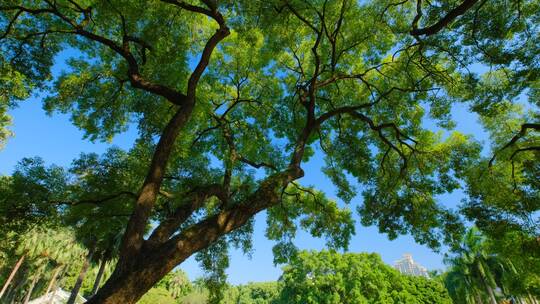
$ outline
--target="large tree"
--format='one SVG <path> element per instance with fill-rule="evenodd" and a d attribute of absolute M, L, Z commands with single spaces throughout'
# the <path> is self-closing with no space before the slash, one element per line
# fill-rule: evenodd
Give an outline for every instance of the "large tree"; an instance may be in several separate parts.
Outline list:
<path fill-rule="evenodd" d="M 450 107 L 456 101 L 472 101 L 479 115 L 492 113 L 493 96 L 514 98 L 537 82 L 537 1 L 327 1 L 214 1 L 148 0 L 144 1 L 40 0 L 2 0 L 0 7 L 1 76 L 12 73 L 17 90 L 9 90 L 0 110 L 34 88 L 46 89 L 45 110 L 70 113 L 74 124 L 84 130 L 91 140 L 107 140 L 131 126 L 137 126 L 140 135 L 123 166 L 104 166 L 102 170 L 72 171 L 54 202 L 55 206 L 87 204 L 129 212 L 115 272 L 89 303 L 134 303 L 169 271 L 195 253 L 205 268 L 211 271 L 207 281 L 222 284 L 230 244 L 249 250 L 253 215 L 268 209 L 268 237 L 279 242 L 274 248 L 278 261 L 285 261 L 295 250 L 292 240 L 298 225 L 316 236 L 326 236 L 330 247 L 346 247 L 354 229 L 349 209 L 333 202 L 314 189 L 295 182 L 304 176 L 302 165 L 316 153 L 324 156 L 324 172 L 338 188 L 338 196 L 348 204 L 360 188 L 364 199 L 358 206 L 363 225 L 375 224 L 391 237 L 410 232 L 418 242 L 437 247 L 443 241 L 456 242 L 462 229 L 458 216 L 436 201 L 435 197 L 460 187 L 459 177 L 467 177 L 480 148 L 460 133 L 443 134 L 427 129 L 426 119 L 437 121 L 442 128 L 451 128 Z M 482 83 L 468 67 L 494 63 L 502 72 L 517 71 L 507 82 L 513 84 L 525 79 L 523 86 L 511 85 L 507 93 L 489 94 L 490 78 Z M 530 39 L 519 52 L 508 52 L 504 47 L 523 36 Z M 50 81 L 54 57 L 66 63 L 63 72 Z M 489 27 L 481 28 L 479 21 L 490 18 Z M 477 51 L 488 48 L 489 54 L 477 57 Z M 508 10 L 499 9 L 500 2 L 508 3 Z M 477 88 L 485 88 L 484 95 L 475 95 Z M 90 180 L 92 187 L 79 187 Z"/>

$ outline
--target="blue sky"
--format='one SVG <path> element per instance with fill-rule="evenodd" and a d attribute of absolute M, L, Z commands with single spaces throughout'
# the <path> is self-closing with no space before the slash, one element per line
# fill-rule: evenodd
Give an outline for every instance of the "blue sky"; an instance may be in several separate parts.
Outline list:
<path fill-rule="evenodd" d="M 0 151 L 0 174 L 10 174 L 19 160 L 24 157 L 40 156 L 48 163 L 66 166 L 82 152 L 103 152 L 112 145 L 128 149 L 136 137 L 136 130 L 131 130 L 115 137 L 111 143 L 93 142 L 83 139 L 83 133 L 71 124 L 67 115 L 59 114 L 47 116 L 41 106 L 40 96 L 36 96 L 20 103 L 19 107 L 10 111 L 13 118 L 13 127 L 14 137 L 10 138 L 4 149 Z M 350 252 L 375 252 L 381 255 L 383 260 L 390 265 L 404 253 L 411 253 L 414 259 L 429 269 L 444 269 L 443 255 L 435 252 L 425 246 L 416 244 L 411 236 L 402 236 L 390 242 L 386 235 L 379 234 L 377 227 L 363 227 L 357 223 L 356 235 L 351 239 Z M 232 251 L 230 267 L 228 271 L 230 283 L 237 284 L 253 281 L 261 281 L 276 280 L 281 273 L 280 267 L 273 266 L 272 243 L 264 238 L 265 218 L 264 213 L 256 216 L 254 239 L 254 252 L 250 258 L 238 251 Z M 313 185 L 325 192 L 330 198 L 335 198 L 335 189 L 331 183 L 320 171 L 321 157 L 317 155 L 304 166 L 306 175 L 301 182 L 306 185 Z M 468 112 L 465 106 L 458 106 L 453 109 L 452 113 L 457 122 L 457 129 L 463 133 L 475 135 L 476 139 L 485 140 L 486 136 L 478 124 L 476 117 Z M 302 249 L 323 249 L 325 240 L 315 239 L 304 233 L 297 235 L 296 244 Z M 192 279 L 202 275 L 196 261 L 192 258 L 180 265 Z M 439 197 L 442 204 L 449 206 L 456 206 L 463 196 L 460 191 Z"/>

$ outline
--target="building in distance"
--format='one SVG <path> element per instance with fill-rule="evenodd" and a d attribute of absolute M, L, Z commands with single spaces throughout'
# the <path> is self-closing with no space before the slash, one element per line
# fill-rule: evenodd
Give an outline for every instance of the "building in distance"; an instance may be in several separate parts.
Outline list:
<path fill-rule="evenodd" d="M 401 272 L 402 274 L 418 276 L 422 276 L 428 278 L 429 276 L 427 269 L 414 261 L 412 257 L 412 255 L 407 253 L 408 254 L 404 254 L 402 259 L 397 260 L 394 264 L 394 268 Z"/>

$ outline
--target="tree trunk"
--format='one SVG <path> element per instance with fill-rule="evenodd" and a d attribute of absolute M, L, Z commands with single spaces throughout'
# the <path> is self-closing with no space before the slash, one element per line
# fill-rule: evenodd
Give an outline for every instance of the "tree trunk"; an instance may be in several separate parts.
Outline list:
<path fill-rule="evenodd" d="M 480 270 L 481 265 L 479 263 L 477 266 L 480 274 L 480 278 L 486 289 L 488 293 L 491 304 L 497 304 L 497 300 L 493 289 L 491 285 L 489 283 L 487 278 L 486 277 Z"/>
<path fill-rule="evenodd" d="M 486 288 L 487 290 L 492 304 L 497 304 L 497 302 L 493 288 L 490 286 L 485 282 Z"/>
<path fill-rule="evenodd" d="M 96 277 L 92 291 L 92 295 L 95 295 L 97 292 L 99 288 L 100 283 L 103 276 L 107 260 L 105 258 L 103 259 L 102 260 Z"/>
<path fill-rule="evenodd" d="M 32 281 L 26 296 L 23 303 L 26 304 L 30 301 L 33 290 L 39 278 L 39 275 L 35 275 Z"/>
<path fill-rule="evenodd" d="M 55 282 L 59 272 L 61 269 L 61 265 L 54 270 L 54 271 L 48 286 L 46 290 L 45 295 L 47 295 L 51 290 Z"/>
<path fill-rule="evenodd" d="M 279 203 L 281 197 L 276 189 L 281 189 L 293 180 L 303 176 L 303 171 L 297 168 L 293 168 L 282 172 L 274 174 L 261 183 L 258 190 L 248 197 L 240 207 L 226 209 L 191 226 L 162 243 L 156 244 L 149 242 L 144 242 L 139 251 L 130 255 L 130 261 L 116 266 L 115 270 L 105 284 L 86 304 L 134 304 L 156 283 L 174 268 L 195 253 L 209 246 L 224 235 L 244 225 L 257 213 Z"/>
<path fill-rule="evenodd" d="M 19 259 L 9 276 L 7 280 L 3 286 L 1 291 L 0 292 L 0 300 L 11 282 L 18 270 L 22 264 L 25 258 L 25 254 L 23 254 Z"/>
<path fill-rule="evenodd" d="M 174 268 L 178 263 L 176 262 L 178 257 L 173 255 L 176 255 L 183 250 L 177 250 L 171 246 L 167 252 L 163 250 L 145 255 L 139 255 L 131 264 L 133 268 L 126 269 L 121 273 L 117 267 L 112 275 L 93 297 L 88 300 L 85 304 L 114 304 L 118 303 L 129 304 L 134 304 L 151 288 L 164 276 Z M 191 254 L 187 254 L 182 256 L 182 261 L 186 259 Z"/>
<path fill-rule="evenodd" d="M 71 292 L 70 298 L 68 299 L 67 304 L 74 304 L 87 272 L 90 265 L 91 261 L 94 251 L 94 245 L 92 245 L 87 255 L 80 272 L 77 280 Z"/>
<path fill-rule="evenodd" d="M 50 281 L 46 290 L 45 295 L 46 297 L 50 292 L 54 287 L 55 293 L 56 291 L 55 285 L 58 274 L 62 268 L 62 266 L 58 266 L 54 271 Z M 49 299 L 48 303 L 52 303 L 54 296 L 54 294 L 52 294 L 49 298 Z"/>
<path fill-rule="evenodd" d="M 483 304 L 482 296 L 478 293 L 475 293 L 476 303 L 479 304 Z"/>
<path fill-rule="evenodd" d="M 15 295 L 15 291 L 13 287 L 14 286 L 10 286 L 7 290 L 5 294 L 2 299 L 3 299 L 0 303 L 12 303 L 14 300 Z"/>

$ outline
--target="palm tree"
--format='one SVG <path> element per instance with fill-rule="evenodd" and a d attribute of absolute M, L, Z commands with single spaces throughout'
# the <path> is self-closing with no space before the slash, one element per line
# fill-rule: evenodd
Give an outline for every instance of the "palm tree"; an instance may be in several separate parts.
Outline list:
<path fill-rule="evenodd" d="M 445 281 L 445 283 L 451 295 L 457 303 L 484 303 L 484 301 L 493 304 L 497 304 L 497 298 L 496 291 L 499 287 L 495 276 L 496 270 L 499 271 L 506 269 L 503 262 L 494 255 L 490 254 L 487 249 L 485 238 L 477 228 L 473 227 L 467 231 L 460 248 L 456 251 L 457 255 L 451 258 L 448 258 L 444 261 L 451 266 L 450 270 Z"/>
<path fill-rule="evenodd" d="M 0 291 L 0 299 L 1 299 L 8 287 L 11 282 L 15 276 L 20 267 L 24 261 L 26 254 L 22 254 L 24 255 L 21 255 L 14 267 L 5 283 Z"/>
<path fill-rule="evenodd" d="M 17 250 L 26 253 L 27 258 L 28 278 L 24 281 L 32 282 L 29 287 L 25 299 L 30 300 L 35 285 L 40 278 L 46 278 L 46 273 L 50 273 L 49 282 L 47 285 L 46 295 L 56 284 L 60 271 L 66 268 L 66 265 L 80 261 L 84 251 L 78 243 L 72 230 L 65 228 L 58 228 L 36 227 L 22 238 Z"/>
<path fill-rule="evenodd" d="M 483 291 L 476 286 L 470 275 L 469 267 L 461 261 L 452 261 L 452 267 L 450 271 L 445 274 L 444 282 L 451 296 L 455 303 L 474 304 L 482 304 Z"/>
<path fill-rule="evenodd" d="M 99 266 L 91 293 L 92 296 L 98 291 L 108 263 L 114 260 L 118 252 L 124 230 L 124 221 L 120 222 L 110 218 L 107 224 L 99 220 L 85 222 L 85 224 L 78 228 L 77 235 L 80 240 L 85 243 L 88 251 L 84 262 L 75 285 L 72 290 L 68 304 L 74 303 L 74 301 L 86 276 L 87 271 L 92 263 Z M 107 230 L 102 228 L 107 226 Z"/>
<path fill-rule="evenodd" d="M 101 254 L 100 253 L 99 263 L 99 267 L 93 287 L 91 292 L 92 296 L 96 294 L 100 286 L 100 284 L 104 274 L 106 266 L 109 261 L 111 257 L 111 253 L 109 252 L 112 250 L 106 250 L 106 251 Z"/>
<path fill-rule="evenodd" d="M 40 279 L 41 273 L 37 272 L 33 275 L 33 278 L 27 292 L 26 296 L 25 296 L 23 304 L 27 304 L 30 301 L 32 293 L 39 279 Z"/>
<path fill-rule="evenodd" d="M 99 236 L 98 242 L 96 248 L 96 262 L 99 263 L 99 269 L 95 279 L 94 284 L 92 291 L 92 296 L 97 293 L 105 271 L 107 264 L 114 260 L 118 253 L 124 231 L 124 221 L 114 221 L 115 225 L 109 225 L 107 231 Z"/>

